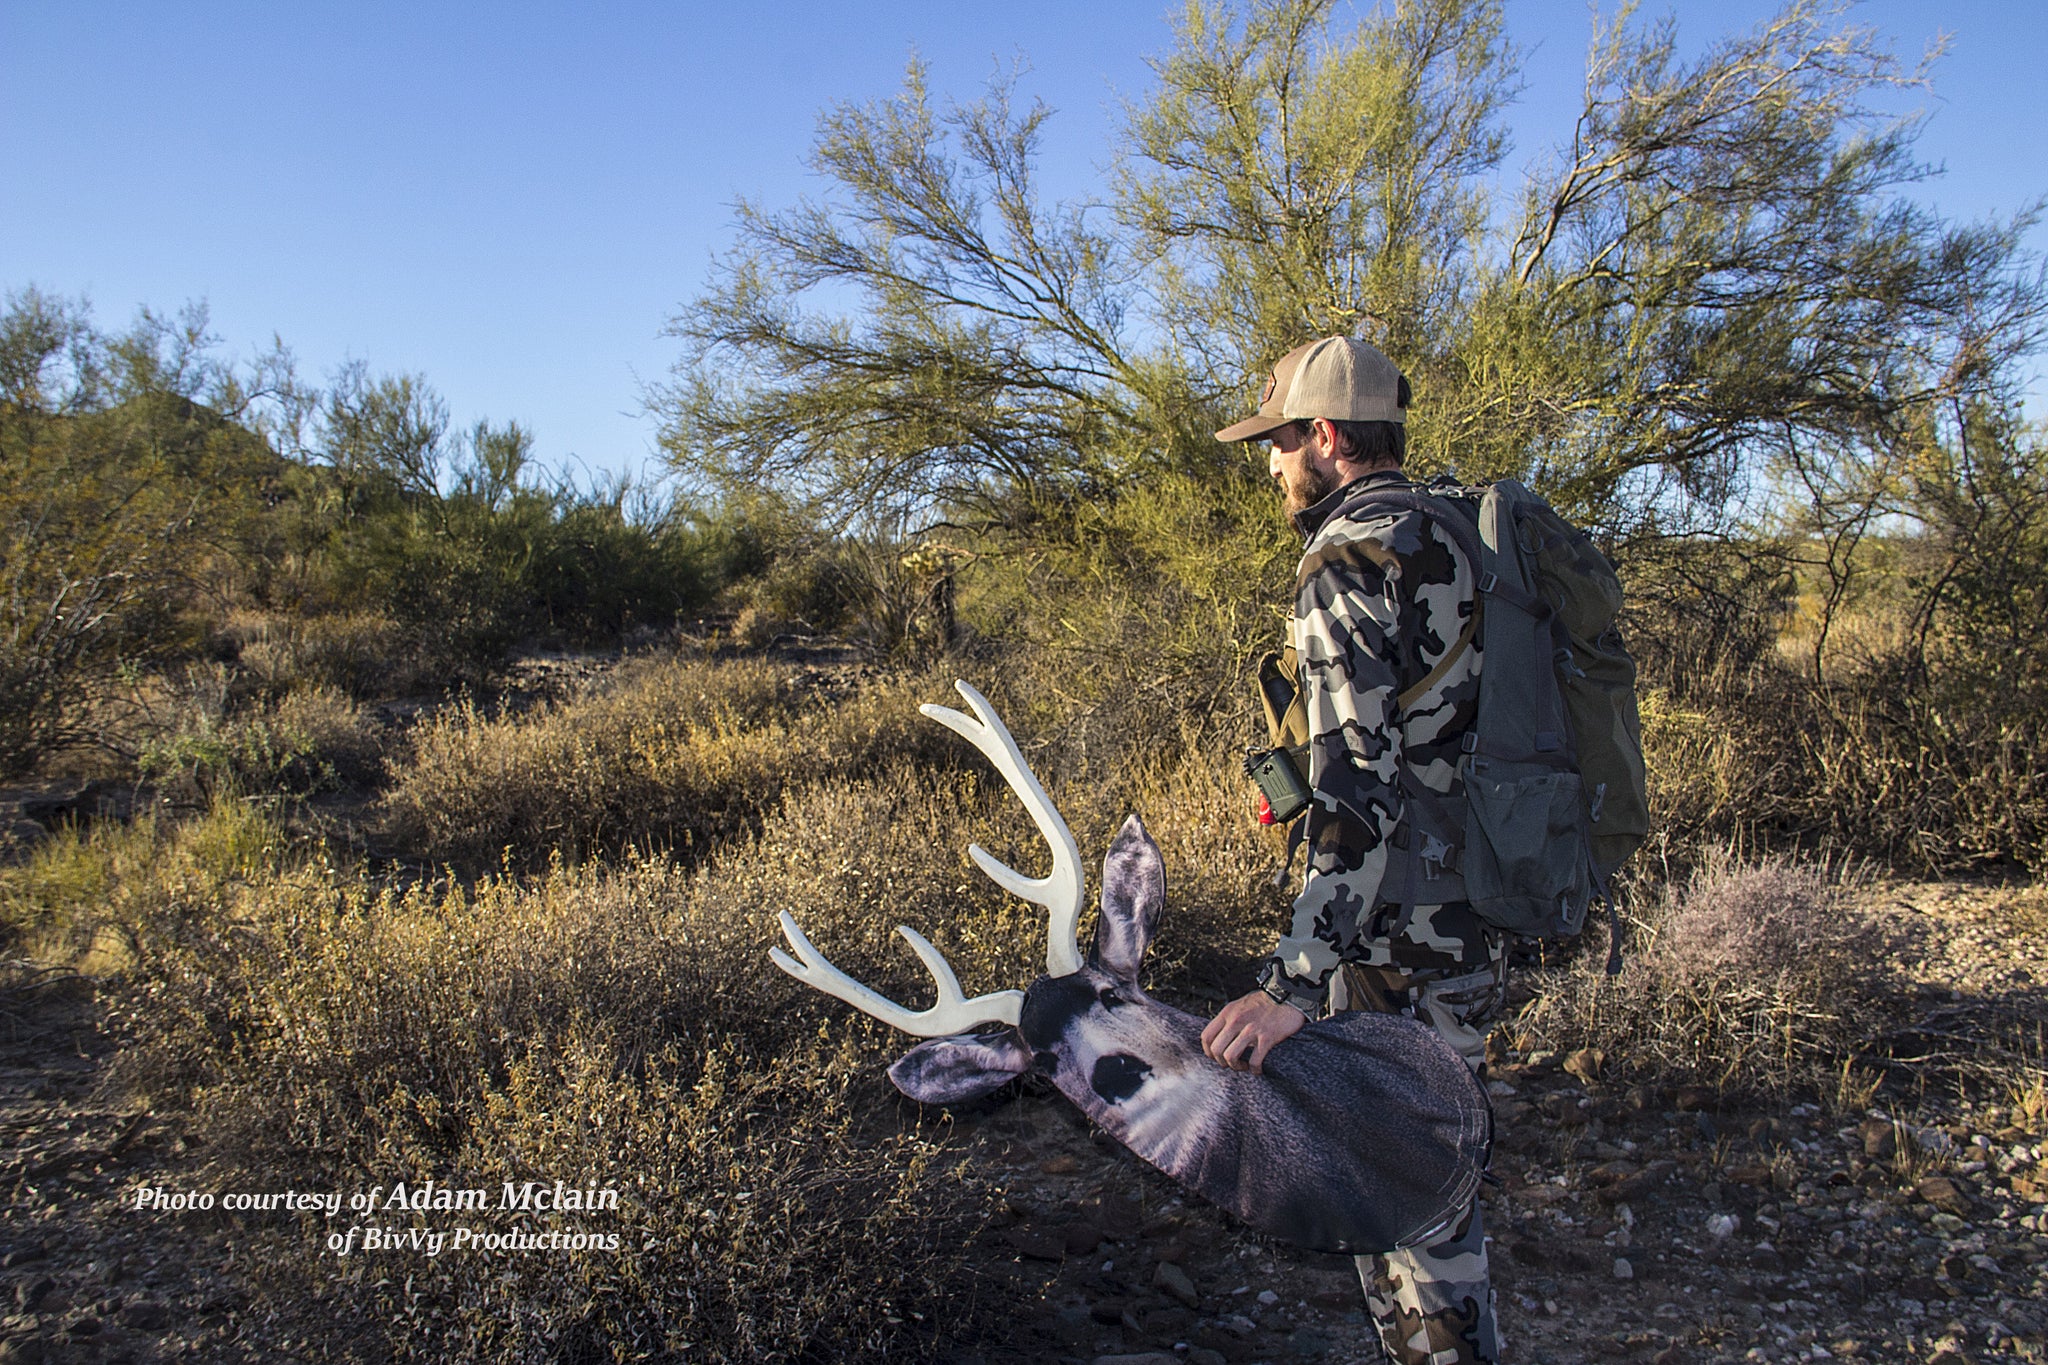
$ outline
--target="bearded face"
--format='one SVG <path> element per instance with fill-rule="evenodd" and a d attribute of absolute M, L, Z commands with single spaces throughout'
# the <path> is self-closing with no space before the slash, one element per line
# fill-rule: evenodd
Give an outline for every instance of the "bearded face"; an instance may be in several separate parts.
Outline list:
<path fill-rule="evenodd" d="M 1342 484 L 1334 463 L 1325 451 L 1313 426 L 1291 425 L 1275 431 L 1270 439 L 1269 473 L 1279 487 L 1283 497 L 1283 509 L 1288 518 L 1322 500 Z"/>

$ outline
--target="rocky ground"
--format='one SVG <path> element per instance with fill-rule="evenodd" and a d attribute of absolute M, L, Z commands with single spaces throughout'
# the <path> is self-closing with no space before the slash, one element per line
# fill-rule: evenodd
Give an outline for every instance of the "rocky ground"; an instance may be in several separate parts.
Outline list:
<path fill-rule="evenodd" d="M 1724 1101 L 1709 1090 L 1630 1083 L 1619 1060 L 1504 1049 L 1490 1076 L 1500 1135 L 1485 1210 L 1508 1360 L 1537 1365 L 1604 1359 L 1657 1362 L 1853 1360 L 1961 1363 L 2048 1360 L 2048 1148 L 2039 1091 L 2026 1092 L 2027 1030 L 2036 1080 L 2048 1015 L 2048 936 L 2037 921 L 2014 918 L 2008 892 L 1926 884 L 1884 888 L 1876 906 L 1898 932 L 1898 1019 L 1882 1042 L 1886 1081 L 1853 1110 L 1807 1102 L 1778 1111 Z M 1347 1258 L 1293 1252 L 1176 1197 L 1176 1188 L 1088 1127 L 1054 1092 L 963 1120 L 990 1164 L 1007 1172 L 1010 1219 L 989 1233 L 990 1274 L 1025 1280 L 1045 1309 L 1010 1342 L 960 1357 L 965 1361 L 1194 1362 L 1374 1360 L 1358 1285 Z"/>
<path fill-rule="evenodd" d="M 1821 1360 L 1975 1362 L 2048 1360 L 2048 1142 L 2038 1081 L 2048 984 L 2048 935 L 1999 889 L 1926 885 L 1888 887 L 1882 899 L 1899 926 L 1898 1011 L 1880 1044 L 1891 1064 L 1879 1089 L 1772 1111 L 1629 1076 L 1623 1059 L 1516 1051 L 1505 1029 L 1491 1079 L 1501 1132 L 1486 1207 L 1509 1360 L 1557 1365 L 1599 1359 L 1664 1362 Z M 0 990 L 0 1362 L 272 1359 L 291 1356 L 289 1325 L 254 1318 L 247 1286 L 262 1273 L 260 1244 L 133 1209 L 135 1189 L 176 1179 L 202 1156 L 175 1120 L 125 1106 L 104 1083 L 110 1056 L 90 982 L 11 964 Z M 1057 1094 L 1041 1089 L 956 1120 L 977 1161 L 1003 1181 L 1009 1207 L 977 1252 L 985 1284 L 1036 1306 L 1005 1340 L 955 1349 L 956 1365 L 1046 1361 L 1316 1362 L 1374 1359 L 1350 1262 L 1281 1248 L 1178 1196 L 1176 1188 L 1089 1127 Z"/>

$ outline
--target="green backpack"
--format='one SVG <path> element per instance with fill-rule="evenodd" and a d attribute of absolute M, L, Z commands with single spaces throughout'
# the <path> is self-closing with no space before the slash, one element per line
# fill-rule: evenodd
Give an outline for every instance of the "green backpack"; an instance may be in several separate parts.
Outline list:
<path fill-rule="evenodd" d="M 1469 646 L 1476 629 L 1483 652 L 1476 726 L 1465 738 L 1463 805 L 1418 788 L 1401 772 L 1405 810 L 1380 898 L 1407 906 L 1465 899 L 1485 921 L 1513 934 L 1562 938 L 1579 932 L 1592 898 L 1605 899 L 1618 943 L 1609 878 L 1648 834 L 1647 790 L 1635 688 L 1636 667 L 1615 624 L 1623 596 L 1615 571 L 1586 534 L 1568 524 L 1540 497 L 1511 479 L 1475 489 L 1440 480 L 1429 486 L 1374 487 L 1341 505 L 1332 519 L 1377 510 L 1418 510 L 1439 523 L 1478 568 L 1475 611 L 1467 629 L 1430 674 L 1396 698 L 1396 723 Z M 1259 664 L 1259 690 L 1276 751 L 1306 784 L 1308 721 L 1292 646 Z M 1608 968 L 1619 969 L 1618 948 Z"/>

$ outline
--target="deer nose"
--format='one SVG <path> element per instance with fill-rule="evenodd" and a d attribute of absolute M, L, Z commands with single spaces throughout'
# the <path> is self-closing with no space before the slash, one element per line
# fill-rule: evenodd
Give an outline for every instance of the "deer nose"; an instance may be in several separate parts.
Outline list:
<path fill-rule="evenodd" d="M 1017 1025 L 1028 1045 L 1035 1050 L 1049 1049 L 1063 1036 L 1072 1020 L 1095 1005 L 1096 990 L 1083 973 L 1056 977 L 1040 977 L 1028 987 Z"/>
<path fill-rule="evenodd" d="M 1108 1104 L 1118 1104 L 1134 1096 L 1152 1073 L 1152 1067 L 1141 1058 L 1127 1053 L 1114 1053 L 1100 1057 L 1091 1071 L 1090 1086 Z"/>

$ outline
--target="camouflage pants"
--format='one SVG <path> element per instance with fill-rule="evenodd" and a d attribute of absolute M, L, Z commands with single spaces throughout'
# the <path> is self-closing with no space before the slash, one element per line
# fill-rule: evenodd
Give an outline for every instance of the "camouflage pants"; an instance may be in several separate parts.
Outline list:
<path fill-rule="evenodd" d="M 1375 916 L 1375 937 L 1362 938 L 1332 986 L 1331 1006 L 1409 1013 L 1438 1030 L 1478 1073 L 1483 1071 L 1488 1024 L 1501 1007 L 1505 977 L 1505 940 L 1460 906 L 1417 907 L 1409 923 L 1392 935 L 1399 918 L 1384 911 Z M 1498 1362 L 1501 1356 L 1481 1214 L 1477 1199 L 1461 1222 L 1426 1243 L 1388 1253 L 1355 1257 L 1368 1307 L 1376 1323 L 1387 1360 L 1397 1365 L 1461 1365 Z"/>

